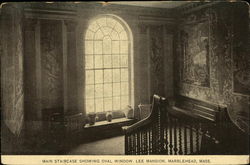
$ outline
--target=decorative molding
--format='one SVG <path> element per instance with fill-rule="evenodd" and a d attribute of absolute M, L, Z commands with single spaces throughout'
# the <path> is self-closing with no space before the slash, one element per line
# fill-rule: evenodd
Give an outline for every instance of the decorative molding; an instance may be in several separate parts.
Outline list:
<path fill-rule="evenodd" d="M 174 9 L 176 13 L 179 13 L 179 15 L 184 15 L 200 10 L 205 8 L 210 7 L 213 5 L 215 5 L 221 2 L 202 2 L 196 1 L 198 2 L 191 2 L 181 6 Z"/>
<path fill-rule="evenodd" d="M 72 20 L 76 19 L 77 16 L 76 11 L 63 10 L 57 9 L 48 9 L 30 8 L 25 8 L 24 11 L 25 18 L 30 18 L 45 19 L 62 20 Z"/>
<path fill-rule="evenodd" d="M 35 31 L 36 26 L 38 22 L 38 19 L 34 19 L 29 18 L 25 19 L 24 24 L 24 26 L 25 30 L 30 31 Z"/>
<path fill-rule="evenodd" d="M 96 10 L 104 12 L 111 12 L 115 13 L 119 12 L 119 13 L 121 12 L 133 14 L 139 15 L 137 14 L 158 15 L 164 15 L 164 16 L 168 15 L 172 15 L 174 10 L 172 9 L 153 8 L 148 7 L 130 6 L 121 5 L 115 4 L 110 4 L 106 6 L 104 6 L 101 4 L 96 4 L 92 3 L 88 4 L 84 3 L 79 3 L 77 6 L 79 10 L 85 9 L 83 10 L 88 11 L 93 10 L 93 8 Z"/>
<path fill-rule="evenodd" d="M 175 19 L 172 17 L 168 17 L 152 16 L 146 16 L 140 15 L 138 18 L 140 22 L 151 24 L 155 25 L 156 24 L 175 24 Z"/>
<path fill-rule="evenodd" d="M 75 31 L 78 24 L 76 21 L 70 21 L 67 20 L 63 21 L 64 23 L 67 28 L 66 27 L 67 31 L 68 32 L 74 32 Z"/>
<path fill-rule="evenodd" d="M 147 33 L 148 25 L 143 24 L 139 24 L 138 26 L 140 31 L 140 34 L 146 34 Z"/>
<path fill-rule="evenodd" d="M 43 16 L 47 17 L 48 15 L 48 11 L 59 16 L 60 15 L 65 11 L 68 15 L 69 16 L 71 16 L 80 11 L 89 12 L 94 11 L 92 10 L 108 13 L 121 13 L 121 12 L 138 15 L 139 14 L 160 15 L 172 15 L 174 10 L 172 9 L 153 8 L 153 9 L 148 7 L 128 6 L 113 4 L 111 4 L 104 6 L 100 3 L 88 2 L 77 3 L 73 2 L 62 2 L 48 3 L 50 4 L 45 3 L 41 3 L 37 2 L 38 3 L 26 3 L 23 5 L 25 9 L 27 12 L 27 16 L 32 16 L 32 14 L 28 14 L 33 12 L 32 10 L 44 9 L 41 11 L 45 14 L 47 11 L 47 14 Z M 39 16 L 39 13 L 33 13 L 36 17 Z"/>

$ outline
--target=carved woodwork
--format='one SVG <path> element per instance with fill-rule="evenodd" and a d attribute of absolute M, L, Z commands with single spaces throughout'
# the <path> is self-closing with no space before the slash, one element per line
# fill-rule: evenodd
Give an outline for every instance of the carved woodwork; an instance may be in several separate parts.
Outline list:
<path fill-rule="evenodd" d="M 130 126 L 123 128 L 125 135 L 125 154 L 132 155 L 147 155 L 151 154 L 172 155 L 186 155 L 207 154 L 211 155 L 216 154 L 242 154 L 248 152 L 248 147 L 249 140 L 247 140 L 248 136 L 239 130 L 231 121 L 228 116 L 226 107 L 206 102 L 204 102 L 180 96 L 175 99 L 176 103 L 172 105 L 168 99 L 154 95 L 152 106 L 152 111 L 150 116 Z M 236 144 L 231 144 L 233 139 Z"/>

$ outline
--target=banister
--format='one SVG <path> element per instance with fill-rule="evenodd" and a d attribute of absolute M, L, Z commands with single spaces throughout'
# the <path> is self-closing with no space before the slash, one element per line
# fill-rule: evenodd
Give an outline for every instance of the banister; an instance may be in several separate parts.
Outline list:
<path fill-rule="evenodd" d="M 155 116 L 154 116 L 157 112 L 158 109 L 156 108 L 155 104 L 161 104 L 159 103 L 166 100 L 166 98 L 158 96 L 159 95 L 154 95 L 153 97 L 153 101 L 151 109 L 152 109 L 150 115 L 144 119 L 140 121 L 139 121 L 134 124 L 130 126 L 128 126 L 122 127 L 123 130 L 125 134 L 128 133 L 132 132 L 152 122 L 153 122 L 153 120 Z"/>
<path fill-rule="evenodd" d="M 249 150 L 245 142 L 247 137 L 234 127 L 234 123 L 231 123 L 228 113 L 227 107 L 217 104 L 217 105 L 186 98 L 182 97 L 182 100 L 176 99 L 178 104 L 171 104 L 171 98 L 166 99 L 154 94 L 153 98 L 150 115 L 146 118 L 130 126 L 123 128 L 125 135 L 125 154 L 130 155 L 160 154 L 179 155 L 195 155 L 193 154 L 209 155 L 214 154 L 245 153 Z"/>

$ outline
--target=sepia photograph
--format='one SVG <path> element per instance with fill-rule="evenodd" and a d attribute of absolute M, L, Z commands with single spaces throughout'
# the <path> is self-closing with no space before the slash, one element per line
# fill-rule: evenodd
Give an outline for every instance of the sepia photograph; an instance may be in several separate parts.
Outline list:
<path fill-rule="evenodd" d="M 249 123 L 250 101 L 250 10 L 248 2 L 234 1 L 136 1 L 42 2 L 3 2 L 0 7 L 0 57 L 1 97 L 0 101 L 1 117 L 1 159 L 4 164 L 71 164 L 179 164 L 249 164 Z"/>

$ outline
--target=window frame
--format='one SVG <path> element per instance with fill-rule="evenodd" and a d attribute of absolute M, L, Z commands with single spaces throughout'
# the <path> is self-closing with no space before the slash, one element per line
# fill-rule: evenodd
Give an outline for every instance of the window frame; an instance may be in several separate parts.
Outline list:
<path fill-rule="evenodd" d="M 127 23 L 122 19 L 119 17 L 115 15 L 109 14 L 101 14 L 91 19 L 88 23 L 85 30 L 83 38 L 83 43 L 84 47 L 83 51 L 84 59 L 84 103 L 84 109 L 87 115 L 89 113 L 86 108 L 86 99 L 87 101 L 86 94 L 86 86 L 87 88 L 86 79 L 86 71 L 90 70 L 95 71 L 96 69 L 97 68 L 88 69 L 86 70 L 85 65 L 86 65 L 86 55 L 87 57 L 85 46 L 85 42 L 87 41 L 91 41 L 86 39 L 86 35 L 91 25 L 96 21 L 101 18 L 111 18 L 115 20 L 117 25 L 118 22 L 123 28 L 126 33 L 127 37 L 128 51 L 126 55 L 127 55 L 128 61 L 127 67 L 128 73 L 128 104 L 133 107 L 134 107 L 134 77 L 133 48 L 133 43 L 132 32 L 129 27 Z M 109 111 L 105 111 L 104 105 L 103 103 L 103 111 L 101 112 L 96 112 L 96 110 L 94 106 L 95 111 L 94 112 L 98 114 L 102 114 L 107 112 Z M 96 55 L 93 48 L 92 57 L 93 55 L 93 66 L 95 62 L 94 60 L 94 56 Z M 121 85 L 120 86 L 120 95 L 119 93 L 120 101 L 120 108 L 121 108 Z M 112 109 L 114 108 L 113 103 L 113 91 L 111 96 L 112 100 Z M 112 110 L 112 112 L 122 111 L 124 109 L 120 109 L 121 110 Z M 119 83 L 121 84 L 121 72 L 120 70 L 120 79 Z M 113 54 L 111 50 L 110 57 L 111 57 L 111 59 Z M 111 71 L 115 70 L 114 69 L 112 65 L 111 67 Z M 118 55 L 121 56 L 121 54 L 120 49 Z M 103 57 L 105 54 L 102 52 L 101 56 Z M 93 37 L 92 41 L 95 42 L 95 38 Z M 102 98 L 105 99 L 106 98 L 103 94 Z M 117 67 L 121 70 L 122 66 Z M 102 67 L 101 70 L 104 71 L 104 67 Z M 102 82 L 103 86 L 106 82 Z M 95 95 L 93 99 L 94 100 L 96 100 Z M 100 25 L 98 25 L 100 30 L 101 29 Z M 112 30 L 113 30 L 116 25 L 115 24 Z M 113 80 L 111 83 L 113 87 Z M 96 84 L 95 80 L 94 79 L 94 84 Z M 119 38 L 119 42 L 121 41 Z M 111 45 L 111 49 L 112 51 L 112 47 Z M 116 118 L 115 115 L 114 118 Z M 97 29 L 96 32 L 98 31 Z M 122 32 L 124 31 L 119 31 Z M 112 43 L 112 38 L 111 41 Z M 103 40 L 102 43 L 103 45 Z M 104 100 L 103 101 L 104 104 Z"/>

